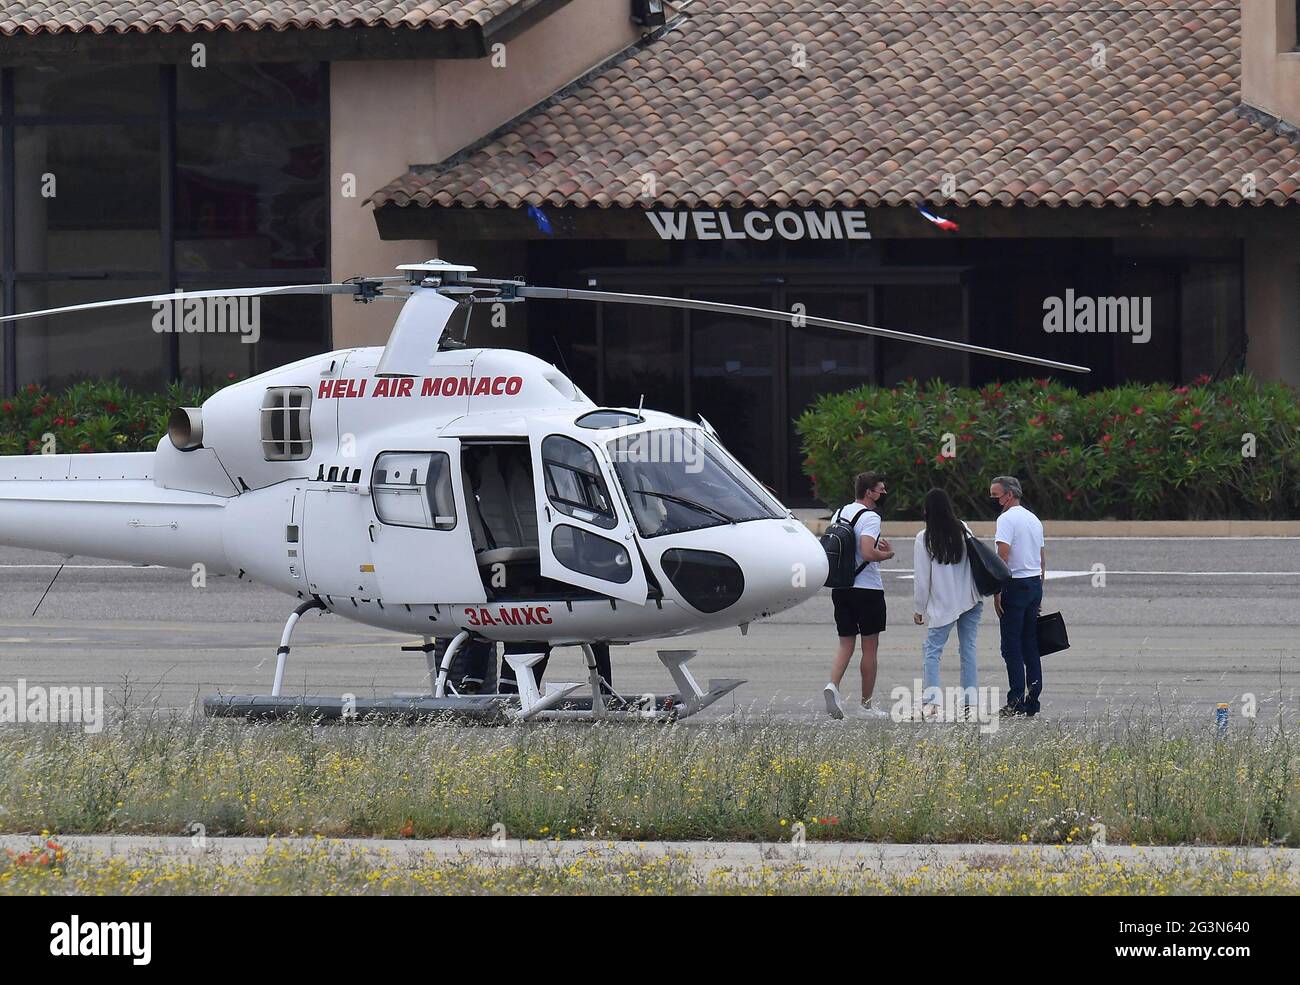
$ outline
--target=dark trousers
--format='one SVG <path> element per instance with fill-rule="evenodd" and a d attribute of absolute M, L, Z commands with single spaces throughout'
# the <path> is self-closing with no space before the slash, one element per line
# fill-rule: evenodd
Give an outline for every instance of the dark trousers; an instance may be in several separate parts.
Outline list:
<path fill-rule="evenodd" d="M 1015 578 L 1001 593 L 1002 613 L 1000 620 L 1002 656 L 1007 667 L 1008 683 L 1008 706 L 1033 715 L 1040 710 L 1039 698 L 1042 690 L 1042 672 L 1037 640 L 1037 624 L 1042 598 L 1042 582 L 1040 577 Z"/>
<path fill-rule="evenodd" d="M 547 644 L 529 643 L 505 643 L 505 654 L 534 653 L 542 651 L 546 654 L 532 669 L 536 685 L 540 691 L 544 671 L 549 661 L 551 647 Z M 612 669 L 608 644 L 593 644 L 592 649 L 598 671 L 606 684 L 612 685 Z M 503 659 L 500 672 L 499 693 L 518 694 L 518 684 L 514 669 L 508 662 Z M 609 693 L 608 688 L 602 687 L 604 693 Z"/>

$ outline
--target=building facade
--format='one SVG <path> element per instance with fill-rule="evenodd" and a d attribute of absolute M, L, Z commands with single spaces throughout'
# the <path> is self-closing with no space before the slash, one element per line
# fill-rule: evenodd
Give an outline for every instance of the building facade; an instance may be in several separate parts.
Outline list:
<path fill-rule="evenodd" d="M 855 321 L 1083 363 L 1095 369 L 1083 387 L 1249 371 L 1300 384 L 1300 57 L 1295 0 L 1242 0 L 1241 6 L 1143 0 L 1115 7 L 991 0 L 928 8 L 893 0 L 868 5 L 781 0 L 752 4 L 670 3 L 660 18 L 645 0 L 450 0 L 444 3 L 346 3 L 322 21 L 309 4 L 114 3 L 98 23 L 0 21 L 0 178 L 6 219 L 0 253 L 7 311 L 150 290 L 338 279 L 436 255 L 535 283 L 697 297 Z M 1025 374 L 1021 366 L 798 326 L 654 309 L 535 302 L 474 326 L 475 342 L 521 347 L 557 362 L 598 401 L 704 416 L 755 473 L 793 503 L 808 500 L 793 421 L 819 394 L 910 377 L 974 384 Z M 383 342 L 394 313 L 382 306 L 297 299 L 264 304 L 264 344 L 223 337 L 149 334 L 135 316 L 22 323 L 4 339 L 8 386 L 112 374 L 140 383 L 249 373 L 325 347 Z M 56 197 L 34 198 L 46 174 L 57 179 Z"/>

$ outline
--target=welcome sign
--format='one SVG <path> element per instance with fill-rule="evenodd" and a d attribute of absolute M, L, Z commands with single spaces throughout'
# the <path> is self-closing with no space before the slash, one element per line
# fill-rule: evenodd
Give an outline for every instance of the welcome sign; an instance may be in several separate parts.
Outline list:
<path fill-rule="evenodd" d="M 736 240 L 766 241 L 776 239 L 792 241 L 809 240 L 868 240 L 872 237 L 867 225 L 867 216 L 865 210 L 844 210 L 836 211 L 805 209 L 801 210 L 785 210 L 774 213 L 758 210 L 735 212 L 723 210 L 695 210 L 687 212 L 651 211 L 646 213 L 647 218 L 660 238 L 666 241 L 699 240 L 703 241 Z"/>

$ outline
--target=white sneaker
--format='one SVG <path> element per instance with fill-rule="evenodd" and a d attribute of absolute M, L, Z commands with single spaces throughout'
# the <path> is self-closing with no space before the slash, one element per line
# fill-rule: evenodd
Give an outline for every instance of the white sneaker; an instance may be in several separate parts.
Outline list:
<path fill-rule="evenodd" d="M 839 720 L 844 719 L 844 710 L 841 696 L 837 686 L 832 683 L 828 683 L 823 692 L 827 712 L 832 719 Z"/>
<path fill-rule="evenodd" d="M 865 702 L 861 702 L 858 707 L 858 713 L 859 717 L 870 719 L 881 719 L 888 718 L 889 714 L 883 710 L 875 708 Z"/>

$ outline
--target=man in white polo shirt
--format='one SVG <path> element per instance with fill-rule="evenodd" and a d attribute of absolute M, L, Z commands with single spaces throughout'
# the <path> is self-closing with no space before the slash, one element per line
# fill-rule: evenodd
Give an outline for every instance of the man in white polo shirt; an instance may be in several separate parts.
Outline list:
<path fill-rule="evenodd" d="M 989 493 L 992 503 L 1002 511 L 997 520 L 995 537 L 998 554 L 1009 567 L 1012 580 L 994 600 L 1001 627 L 1001 653 L 1007 668 L 1009 686 L 1007 704 L 1002 710 L 1003 716 L 1022 715 L 1031 717 L 1039 712 L 1042 687 L 1041 663 L 1037 640 L 1037 623 L 1042 600 L 1046 566 L 1043 527 L 1039 519 L 1021 504 L 1022 486 L 1014 476 L 999 476 L 992 480 Z"/>

